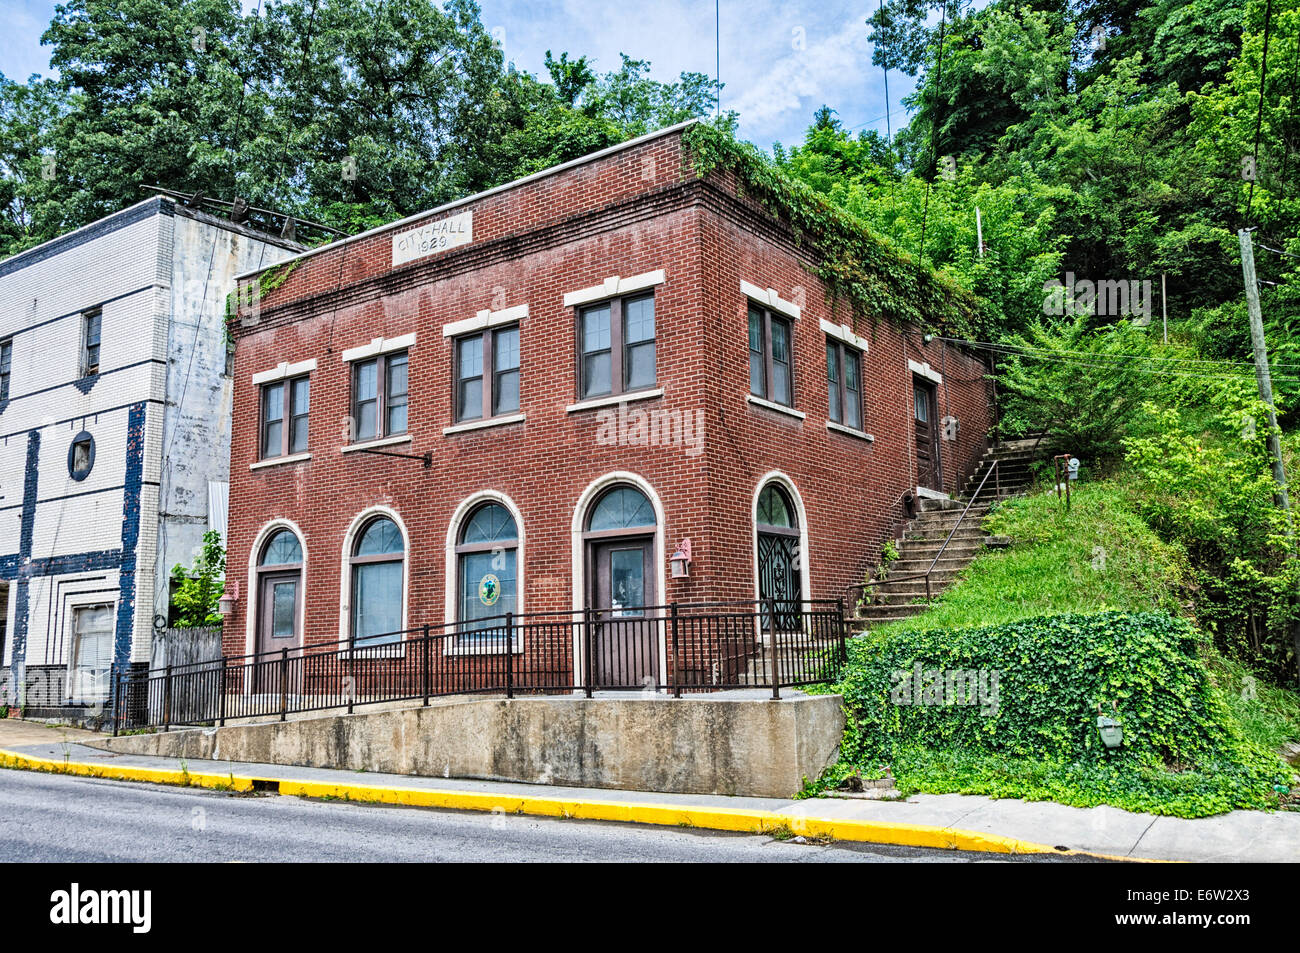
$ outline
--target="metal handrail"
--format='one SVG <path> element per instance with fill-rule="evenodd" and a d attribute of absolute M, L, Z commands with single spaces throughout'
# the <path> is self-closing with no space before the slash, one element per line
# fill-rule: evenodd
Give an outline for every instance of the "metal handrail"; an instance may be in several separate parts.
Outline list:
<path fill-rule="evenodd" d="M 874 582 L 856 584 L 851 588 L 861 590 L 886 582 L 901 582 L 924 578 L 926 589 L 926 602 L 932 601 L 931 576 L 937 563 L 947 548 L 951 540 L 964 521 L 971 507 L 975 502 L 991 475 L 996 475 L 1000 460 L 994 459 L 967 503 L 960 516 L 925 572 L 891 577 Z M 1000 497 L 1000 477 L 996 477 L 995 486 Z"/>

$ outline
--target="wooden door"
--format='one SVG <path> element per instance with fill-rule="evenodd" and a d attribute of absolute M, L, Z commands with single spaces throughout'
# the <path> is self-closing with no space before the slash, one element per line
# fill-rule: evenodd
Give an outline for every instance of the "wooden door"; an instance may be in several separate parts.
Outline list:
<path fill-rule="evenodd" d="M 591 544 L 589 594 L 596 617 L 592 632 L 595 685 L 601 688 L 654 688 L 659 682 L 659 660 L 654 613 L 646 610 L 657 602 L 653 537 L 596 542 Z"/>
<path fill-rule="evenodd" d="M 913 400 L 916 464 L 916 486 L 938 490 L 941 486 L 939 443 L 939 424 L 937 418 L 936 388 L 932 382 L 919 377 L 913 377 Z"/>

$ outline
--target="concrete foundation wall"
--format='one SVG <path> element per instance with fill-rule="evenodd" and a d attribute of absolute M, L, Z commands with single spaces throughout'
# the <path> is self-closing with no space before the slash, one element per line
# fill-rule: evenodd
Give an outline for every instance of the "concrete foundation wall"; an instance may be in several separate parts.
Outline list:
<path fill-rule="evenodd" d="M 275 723 L 110 738 L 96 744 L 114 752 L 349 769 L 388 773 L 502 780 L 644 791 L 788 797 L 835 759 L 844 723 L 839 695 L 768 700 L 709 698 L 596 699 L 574 698 L 452 700 L 421 707 Z"/>

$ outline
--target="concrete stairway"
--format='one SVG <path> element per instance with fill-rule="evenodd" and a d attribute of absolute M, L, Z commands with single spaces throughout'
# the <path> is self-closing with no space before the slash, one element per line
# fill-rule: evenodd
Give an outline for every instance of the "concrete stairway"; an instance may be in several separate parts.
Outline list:
<path fill-rule="evenodd" d="M 918 499 L 920 513 L 905 527 L 901 541 L 897 541 L 899 556 L 880 578 L 879 571 L 872 578 L 881 580 L 865 591 L 850 623 L 859 631 L 924 612 L 927 596 L 925 580 L 900 578 L 925 573 L 942 549 L 942 553 L 930 575 L 930 595 L 935 598 L 948 587 L 986 545 L 988 538 L 981 526 L 993 503 L 1022 493 L 1032 480 L 1032 463 L 1039 458 L 1035 441 L 1009 441 L 987 451 L 957 500 Z M 962 513 L 974 492 L 995 461 L 999 464 L 996 476 L 991 476 L 962 521 Z M 954 528 L 958 526 L 945 550 L 942 545 Z"/>

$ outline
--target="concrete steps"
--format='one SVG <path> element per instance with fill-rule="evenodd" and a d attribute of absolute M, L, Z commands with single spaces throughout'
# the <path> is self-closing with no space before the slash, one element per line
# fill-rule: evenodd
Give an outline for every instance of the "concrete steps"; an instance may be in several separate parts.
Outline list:
<path fill-rule="evenodd" d="M 1032 480 L 1034 464 L 1041 459 L 1035 439 L 1005 443 L 987 451 L 958 499 L 921 498 L 917 502 L 917 515 L 906 527 L 898 544 L 898 558 L 888 567 L 883 579 L 863 591 L 862 601 L 856 606 L 851 625 L 859 631 L 916 615 L 927 609 L 925 578 L 903 578 L 929 572 L 930 595 L 938 597 L 985 548 L 989 537 L 981 526 L 992 505 L 1022 493 Z M 966 509 L 970 494 L 975 491 L 995 460 L 998 466 L 996 481 L 990 477 L 976 503 Z"/>

